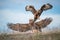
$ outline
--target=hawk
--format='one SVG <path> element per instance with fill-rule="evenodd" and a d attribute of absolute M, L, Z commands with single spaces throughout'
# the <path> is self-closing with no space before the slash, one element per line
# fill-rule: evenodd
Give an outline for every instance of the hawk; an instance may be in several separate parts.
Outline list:
<path fill-rule="evenodd" d="M 29 30 L 34 29 L 41 31 L 42 28 L 44 28 L 52 22 L 52 18 L 46 18 L 40 21 L 36 22 L 35 21 L 39 18 L 43 11 L 47 10 L 52 8 L 52 5 L 48 3 L 46 4 L 45 4 L 38 10 L 35 9 L 34 6 L 30 5 L 25 7 L 26 11 L 31 11 L 32 12 L 34 16 L 34 20 L 32 19 L 29 20 L 29 23 L 25 24 L 18 23 L 14 24 L 12 23 L 8 23 L 7 25 L 10 29 L 15 30 L 21 32 L 25 32 Z"/>
<path fill-rule="evenodd" d="M 13 30 L 21 32 L 25 32 L 29 30 L 33 30 L 31 29 L 33 28 L 40 31 L 41 33 L 41 29 L 44 28 L 52 22 L 52 18 L 46 18 L 42 20 L 35 23 L 33 23 L 33 20 L 29 20 L 29 23 L 25 24 L 15 23 L 17 24 L 9 23 L 7 24 L 8 28 L 12 29 Z"/>
<path fill-rule="evenodd" d="M 42 6 L 41 7 L 39 10 L 37 10 L 33 7 L 35 6 L 29 5 L 28 5 L 25 7 L 26 11 L 31 11 L 34 16 L 34 21 L 35 21 L 41 16 L 42 12 L 52 8 L 52 5 L 48 3 L 46 4 L 45 4 Z"/>

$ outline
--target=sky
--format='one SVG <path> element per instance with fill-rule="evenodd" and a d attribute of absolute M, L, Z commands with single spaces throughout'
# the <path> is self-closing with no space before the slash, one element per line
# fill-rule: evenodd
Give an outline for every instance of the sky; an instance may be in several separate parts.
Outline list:
<path fill-rule="evenodd" d="M 43 12 L 40 18 L 43 19 L 47 17 L 51 17 L 53 20 L 51 24 L 49 25 L 47 25 L 49 26 L 44 29 L 46 30 L 51 29 L 57 27 L 55 28 L 60 28 L 60 18 L 59 20 L 60 16 L 60 0 L 0 0 L 0 32 L 7 32 L 12 30 L 8 28 L 7 25 L 9 23 L 28 23 L 30 21 L 28 20 L 32 18 L 33 20 L 33 14 L 32 13 L 28 11 L 28 13 L 25 9 L 26 5 L 32 5 L 36 8 L 34 9 L 38 9 L 36 10 L 40 9 L 43 4 L 51 3 L 50 4 L 54 7 L 51 9 Z"/>

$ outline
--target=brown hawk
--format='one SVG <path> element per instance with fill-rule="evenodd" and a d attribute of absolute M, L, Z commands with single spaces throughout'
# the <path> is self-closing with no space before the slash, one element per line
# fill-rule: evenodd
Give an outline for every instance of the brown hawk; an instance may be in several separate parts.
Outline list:
<path fill-rule="evenodd" d="M 41 31 L 42 28 L 44 28 L 52 22 L 52 18 L 46 18 L 42 20 L 35 23 L 33 23 L 33 20 L 30 20 L 29 23 L 25 24 L 16 23 L 16 24 L 11 23 L 7 24 L 10 29 L 21 32 L 25 32 L 29 30 L 32 30 L 33 27 L 35 29 Z"/>
<path fill-rule="evenodd" d="M 45 4 L 38 10 L 35 9 L 34 6 L 30 5 L 28 7 L 28 5 L 25 7 L 26 11 L 31 11 L 34 16 L 34 21 L 35 21 L 39 18 L 43 11 L 47 10 L 52 8 L 52 5 L 48 3 L 46 4 Z"/>

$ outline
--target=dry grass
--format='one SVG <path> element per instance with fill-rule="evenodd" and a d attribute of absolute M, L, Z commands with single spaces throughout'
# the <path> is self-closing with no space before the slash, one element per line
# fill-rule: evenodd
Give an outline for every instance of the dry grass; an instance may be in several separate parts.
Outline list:
<path fill-rule="evenodd" d="M 60 40 L 60 33 L 56 33 L 46 34 L 45 35 L 38 33 L 34 33 L 36 34 L 13 34 L 15 35 L 11 34 L 1 34 L 0 36 L 0 40 Z"/>

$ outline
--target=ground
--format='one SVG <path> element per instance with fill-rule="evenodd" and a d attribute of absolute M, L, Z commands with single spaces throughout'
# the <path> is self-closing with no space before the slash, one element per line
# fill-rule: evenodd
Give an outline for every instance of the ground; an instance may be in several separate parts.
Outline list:
<path fill-rule="evenodd" d="M 60 40 L 60 33 L 50 33 L 46 34 L 42 33 L 29 33 L 25 34 L 0 34 L 0 40 Z"/>

